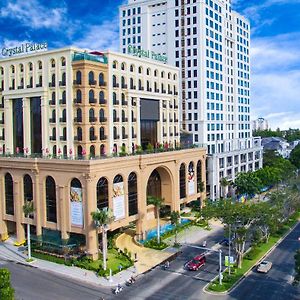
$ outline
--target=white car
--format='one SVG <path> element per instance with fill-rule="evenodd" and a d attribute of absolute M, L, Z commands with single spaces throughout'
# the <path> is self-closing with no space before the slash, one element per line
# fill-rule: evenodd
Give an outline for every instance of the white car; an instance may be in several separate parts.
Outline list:
<path fill-rule="evenodd" d="M 268 261 L 262 261 L 257 267 L 257 272 L 264 273 L 268 273 L 269 271 L 272 267 L 272 262 Z"/>

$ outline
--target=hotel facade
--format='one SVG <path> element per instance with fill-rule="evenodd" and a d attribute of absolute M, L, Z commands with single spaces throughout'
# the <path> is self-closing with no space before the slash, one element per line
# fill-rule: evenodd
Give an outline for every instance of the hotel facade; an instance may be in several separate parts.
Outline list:
<path fill-rule="evenodd" d="M 206 158 L 206 149 L 202 147 L 183 149 L 180 144 L 179 103 L 179 78 L 178 69 L 156 61 L 151 61 L 113 52 L 89 52 L 73 47 L 0 59 L 0 201 L 0 233 L 3 239 L 10 233 L 15 233 L 20 243 L 25 237 L 25 224 L 30 223 L 37 237 L 42 238 L 45 230 L 59 232 L 61 239 L 67 242 L 72 235 L 80 235 L 85 237 L 86 250 L 93 258 L 98 257 L 97 230 L 90 214 L 97 209 L 111 208 L 116 220 L 108 227 L 111 231 L 134 224 L 139 239 L 143 239 L 148 228 L 148 221 L 154 218 L 154 208 L 147 205 L 147 197 L 151 195 L 164 198 L 169 209 L 178 211 L 189 202 L 204 199 L 205 193 L 200 187 L 206 180 L 205 162 Z M 34 201 L 35 210 L 33 218 L 26 218 L 21 208 L 26 200 Z"/>
<path fill-rule="evenodd" d="M 141 55 L 138 50 L 147 51 L 161 55 L 167 63 L 180 69 L 181 116 L 183 131 L 190 131 L 194 144 L 207 144 L 208 154 L 208 184 L 207 189 L 212 200 L 217 199 L 226 195 L 220 185 L 220 179 L 226 178 L 230 181 L 235 179 L 236 175 L 240 172 L 252 171 L 262 167 L 262 148 L 260 138 L 253 138 L 250 119 L 250 24 L 248 20 L 231 9 L 231 0 L 205 0 L 128 0 L 128 4 L 120 6 L 120 51 L 124 53 L 132 53 L 136 55 Z"/>

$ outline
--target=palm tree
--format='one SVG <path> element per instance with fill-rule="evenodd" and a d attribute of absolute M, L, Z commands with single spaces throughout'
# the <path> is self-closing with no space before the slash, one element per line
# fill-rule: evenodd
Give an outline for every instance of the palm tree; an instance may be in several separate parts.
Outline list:
<path fill-rule="evenodd" d="M 23 211 L 26 217 L 29 218 L 33 213 L 35 209 L 34 208 L 33 201 L 26 201 L 24 205 L 23 206 Z M 31 223 L 27 222 L 27 236 L 28 254 L 28 260 L 31 260 L 31 248 L 30 231 L 30 224 Z"/>
<path fill-rule="evenodd" d="M 97 228 L 97 236 L 98 234 L 98 229 L 100 226 L 102 233 L 102 242 L 103 262 L 103 268 L 105 272 L 107 268 L 106 259 L 107 261 L 107 228 L 109 224 L 113 222 L 114 218 L 114 217 L 109 209 L 106 208 L 101 210 L 97 209 L 97 211 L 91 213 L 92 218 Z"/>
<path fill-rule="evenodd" d="M 170 216 L 171 220 L 171 224 L 174 225 L 175 229 L 175 243 L 173 244 L 177 245 L 178 244 L 177 239 L 177 232 L 178 234 L 177 230 L 180 223 L 180 213 L 177 211 L 173 211 Z"/>
<path fill-rule="evenodd" d="M 164 198 L 157 197 L 153 196 L 148 196 L 147 200 L 147 204 L 150 205 L 154 205 L 157 219 L 157 243 L 160 244 L 160 210 L 161 208 L 164 204 Z"/>

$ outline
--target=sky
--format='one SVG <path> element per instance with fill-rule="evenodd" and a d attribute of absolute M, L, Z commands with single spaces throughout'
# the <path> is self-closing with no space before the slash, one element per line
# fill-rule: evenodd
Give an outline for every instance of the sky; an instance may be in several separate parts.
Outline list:
<path fill-rule="evenodd" d="M 251 20 L 251 68 L 252 72 L 251 81 L 251 118 L 265 117 L 273 129 L 300 128 L 300 0 L 232 0 L 232 8 Z M 9 47 L 25 42 L 48 42 L 49 48 L 57 48 L 71 45 L 84 48 L 102 50 L 119 50 L 119 35 L 118 6 L 127 1 L 121 0 L 86 0 L 82 1 L 68 0 L 0 0 L 0 47 Z"/>

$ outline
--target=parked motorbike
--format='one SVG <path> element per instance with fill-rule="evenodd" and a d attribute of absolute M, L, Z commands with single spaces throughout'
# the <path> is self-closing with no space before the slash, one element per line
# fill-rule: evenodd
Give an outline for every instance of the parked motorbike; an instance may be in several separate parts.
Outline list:
<path fill-rule="evenodd" d="M 129 286 L 133 284 L 136 280 L 133 276 L 131 278 L 126 281 L 126 285 Z"/>
<path fill-rule="evenodd" d="M 123 288 L 121 285 L 118 285 L 113 291 L 114 294 L 118 294 L 118 293 L 122 292 Z"/>

